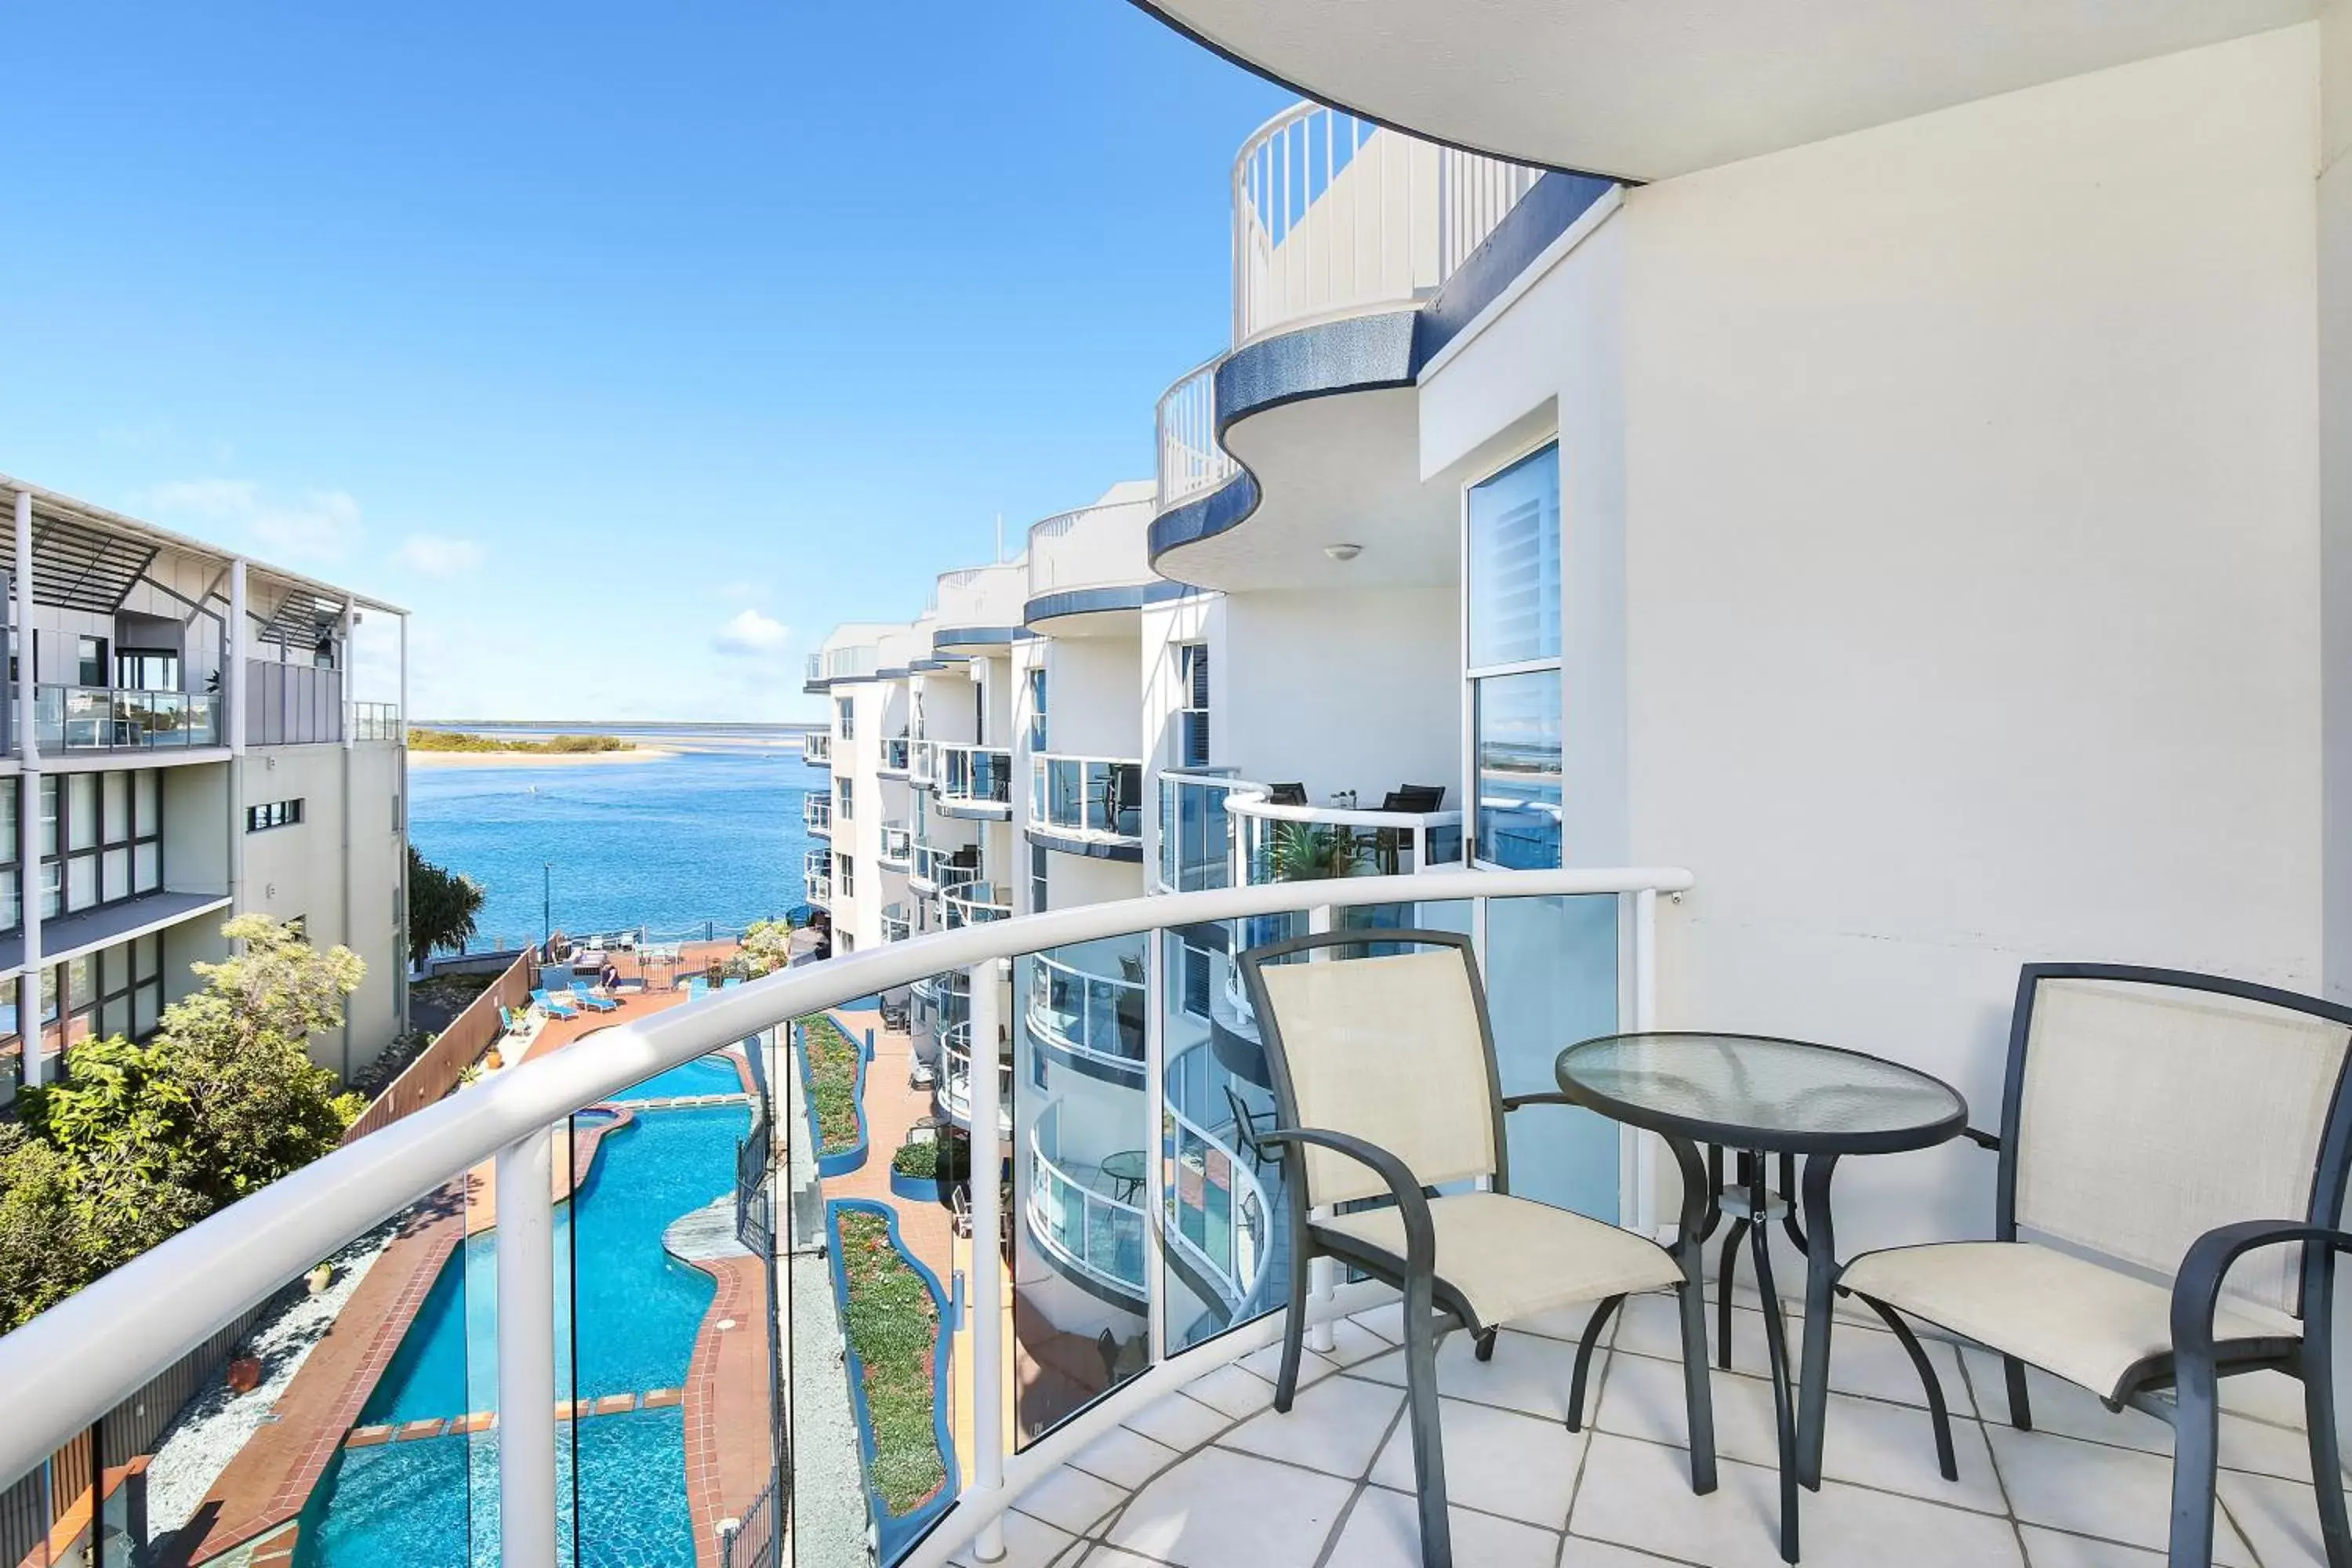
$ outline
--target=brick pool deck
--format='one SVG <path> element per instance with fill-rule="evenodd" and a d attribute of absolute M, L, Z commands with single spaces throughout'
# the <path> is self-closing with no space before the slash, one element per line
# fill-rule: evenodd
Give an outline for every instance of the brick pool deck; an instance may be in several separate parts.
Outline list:
<path fill-rule="evenodd" d="M 242 1556 L 254 1562 L 291 1550 L 295 1521 L 338 1449 L 352 1437 L 356 1422 L 443 1266 L 461 1239 L 495 1223 L 487 1164 L 413 1208 L 281 1396 L 268 1419 L 224 1469 L 166 1560 L 169 1568 Z M 769 1477 L 771 1441 L 765 1335 L 765 1264 L 748 1256 L 695 1264 L 717 1280 L 717 1291 L 698 1336 L 685 1391 L 645 1391 L 644 1407 L 683 1400 L 686 1409 L 689 1500 L 693 1504 L 698 1568 L 716 1563 L 714 1523 L 746 1509 Z M 544 1056 L 596 1032 L 687 1002 L 683 979 L 733 952 L 733 943 L 691 944 L 675 973 L 681 988 L 628 992 L 621 1012 L 545 1021 L 524 1050 L 525 1059 Z M 558 1198 L 567 1197 L 592 1167 L 596 1142 L 627 1121 L 626 1112 L 612 1124 L 583 1129 L 559 1149 L 551 1184 Z M 362 1444 L 484 1427 L 489 1416 L 452 1412 L 457 1422 L 432 1422 L 433 1432 L 366 1433 Z M 642 979 L 633 955 L 621 963 L 625 981 Z M 656 966 L 652 983 L 664 986 L 671 973 Z"/>

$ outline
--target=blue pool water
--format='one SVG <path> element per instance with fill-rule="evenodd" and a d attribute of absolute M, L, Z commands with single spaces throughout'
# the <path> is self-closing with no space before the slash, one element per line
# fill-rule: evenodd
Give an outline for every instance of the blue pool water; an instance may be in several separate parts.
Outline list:
<path fill-rule="evenodd" d="M 743 1080 L 731 1057 L 715 1053 L 669 1068 L 643 1081 L 616 1098 L 625 1100 L 744 1092 Z"/>
<path fill-rule="evenodd" d="M 732 1191 L 735 1146 L 750 1129 L 748 1106 L 649 1111 L 604 1139 L 588 1181 L 556 1216 L 558 1394 L 579 1397 L 683 1385 L 697 1331 L 714 1291 L 709 1277 L 669 1258 L 660 1241 L 669 1222 Z M 301 1568 L 391 1568 L 496 1562 L 495 1433 L 345 1449 L 313 1497 L 301 1535 Z M 676 1409 L 593 1417 L 562 1427 L 561 1510 L 569 1517 L 573 1441 L 581 1474 L 582 1563 L 629 1568 L 689 1568 L 694 1557 L 685 1495 L 682 1416 Z M 474 1237 L 443 1268 L 361 1416 L 361 1425 L 395 1423 L 496 1409 L 494 1237 Z"/>
<path fill-rule="evenodd" d="M 829 773 L 809 768 L 791 753 L 688 752 L 649 763 L 477 767 L 413 765 L 409 775 L 411 837 L 424 858 L 481 882 L 488 895 L 478 921 L 478 946 L 518 946 L 541 936 L 543 865 L 554 926 L 576 932 L 640 927 L 672 934 L 711 921 L 727 928 L 782 914 L 804 900 L 803 795 L 829 786 Z"/>

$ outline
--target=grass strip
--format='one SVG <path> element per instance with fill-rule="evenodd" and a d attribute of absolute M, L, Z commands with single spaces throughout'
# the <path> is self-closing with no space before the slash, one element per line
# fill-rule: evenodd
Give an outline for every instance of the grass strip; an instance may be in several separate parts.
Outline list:
<path fill-rule="evenodd" d="M 809 1081 L 808 1088 L 818 1121 L 820 1155 L 847 1151 L 856 1143 L 859 1134 L 856 1082 L 860 1047 L 828 1018 L 815 1015 L 801 1020 Z"/>
<path fill-rule="evenodd" d="M 940 1321 L 930 1289 L 890 1241 L 887 1221 L 876 1215 L 844 1210 L 838 1215 L 835 1238 L 846 1286 L 845 1332 L 862 1364 L 867 1409 L 875 1445 L 872 1482 L 885 1506 L 895 1515 L 904 1516 L 939 1491 L 948 1479 L 935 1425 L 934 1359 Z"/>

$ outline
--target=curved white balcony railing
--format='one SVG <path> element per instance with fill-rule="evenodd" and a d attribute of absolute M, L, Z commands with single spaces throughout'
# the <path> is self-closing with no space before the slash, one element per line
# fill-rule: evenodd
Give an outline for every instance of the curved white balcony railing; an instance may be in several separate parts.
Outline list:
<path fill-rule="evenodd" d="M 1039 832 L 1079 841 L 1125 847 L 1141 846 L 1142 771 L 1140 761 L 1036 752 L 1033 753 L 1029 826 Z"/>
<path fill-rule="evenodd" d="M 881 742 L 877 772 L 884 777 L 905 777 L 910 772 L 910 755 L 912 743 L 907 735 L 885 738 Z"/>
<path fill-rule="evenodd" d="M 1217 1285 L 1229 1310 L 1250 1300 L 1260 1288 L 1269 1258 L 1272 1215 L 1268 1194 L 1249 1156 L 1233 1147 L 1238 1134 L 1213 1131 L 1171 1103 L 1165 1110 L 1174 1137 L 1177 1173 L 1167 1193 L 1169 1242 L 1192 1263 L 1194 1271 Z"/>
<path fill-rule="evenodd" d="M 1462 812 L 1449 811 L 1419 814 L 1330 806 L 1277 805 L 1254 788 L 1236 789 L 1223 803 L 1234 826 L 1235 880 L 1244 886 L 1331 876 L 1356 877 L 1410 874 L 1442 867 L 1458 867 L 1462 859 Z"/>
<path fill-rule="evenodd" d="M 1156 510 L 1162 513 L 1185 500 L 1213 491 L 1238 472 L 1238 463 L 1223 448 L 1215 434 L 1214 373 L 1223 358 L 1222 354 L 1188 372 L 1163 393 L 1156 407 Z"/>
<path fill-rule="evenodd" d="M 811 834 L 830 837 L 834 822 L 834 809 L 831 795 L 813 792 L 803 796 L 803 812 L 804 827 Z"/>
<path fill-rule="evenodd" d="M 1244 143 L 1233 172 L 1234 344 L 1302 322 L 1423 300 L 1487 237 L 1513 205 L 1541 177 L 1538 170 L 1472 154 L 1444 153 L 1436 146 L 1320 104 L 1300 103 L 1276 115 Z"/>
<path fill-rule="evenodd" d="M 919 787 L 929 787 L 938 776 L 937 742 L 920 739 L 913 739 L 908 742 L 908 780 L 910 784 Z"/>
<path fill-rule="evenodd" d="M 1134 936 L 1157 948 L 1164 935 L 1201 924 L 1301 916 L 1317 908 L 1465 901 L 1476 926 L 1494 900 L 1603 897 L 1631 902 L 1630 940 L 1612 941 L 1628 1029 L 1654 1027 L 1656 894 L 1692 887 L 1688 872 L 1661 868 L 1441 874 L 1232 889 L 1082 906 L 870 948 L 712 993 L 698 1005 L 638 1015 L 557 1051 L 510 1067 L 339 1150 L 161 1243 L 0 1340 L 0 1387 L 8 1390 L 9 1420 L 0 1423 L 0 1482 L 28 1474 L 226 1326 L 415 1203 L 489 1164 L 499 1222 L 491 1235 L 501 1289 L 494 1329 L 500 1435 L 496 1462 L 503 1552 L 510 1562 L 555 1563 L 557 1410 L 552 1152 L 572 1117 L 663 1072 L 793 1020 L 945 973 L 965 975 L 978 1027 L 995 1027 L 992 987 L 1004 960 Z M 1015 1454 L 981 1443 L 948 1515 L 918 1549 L 918 1563 L 941 1563 L 1071 1452 L 1181 1384 L 1270 1342 L 1277 1325 L 1268 1318 L 1153 1362 L 1138 1375 Z M 1013 1363 L 1002 1277 L 984 1269 L 973 1274 L 970 1352 L 982 1390 L 1010 1381 Z M 1655 1225 L 1643 1144 L 1629 1139 L 1623 1218 L 1640 1230 Z M 1000 1073 L 971 1082 L 971 1112 L 995 1121 L 1029 1089 Z M 973 1231 L 992 1237 L 1003 1216 L 996 1183 L 973 1184 Z M 1145 1076 L 1139 1125 L 1159 1128 L 1167 1110 L 1159 1075 Z M 1075 1233 L 1065 1213 L 1037 1216 L 1066 1244 Z"/>
<path fill-rule="evenodd" d="M 972 1066 L 971 1051 L 971 1024 L 968 1019 L 952 1025 L 941 1037 L 941 1066 L 938 1093 L 941 1108 L 956 1122 L 970 1131 L 972 1118 Z M 1012 1132 L 1013 1064 L 1000 1060 L 997 1070 L 999 1083 L 998 1122 L 1000 1135 L 1008 1135 Z"/>
<path fill-rule="evenodd" d="M 810 850 L 804 852 L 803 870 L 807 901 L 821 908 L 829 908 L 832 900 L 831 876 L 831 854 L 829 850 Z"/>
<path fill-rule="evenodd" d="M 807 765 L 829 767 L 832 754 L 832 736 L 828 731 L 810 731 L 803 734 L 803 760 Z"/>
<path fill-rule="evenodd" d="M 932 609 L 938 628 L 950 631 L 973 627 L 1007 627 L 1019 625 L 1028 581 L 1027 563 L 1019 560 L 980 567 L 961 569 L 938 576 Z"/>
<path fill-rule="evenodd" d="M 912 848 L 908 869 L 910 889 L 919 893 L 935 893 L 962 882 L 971 881 L 978 877 L 978 865 L 971 859 L 958 860 L 957 856 L 972 856 L 973 850 L 916 844 Z"/>
<path fill-rule="evenodd" d="M 1025 1018 L 1032 1035 L 1064 1053 L 1128 1074 L 1140 1072 L 1145 1061 L 1146 984 L 1141 977 L 1105 975 L 1041 952 L 1030 962 Z"/>
<path fill-rule="evenodd" d="M 942 927 L 949 930 L 1008 919 L 1013 911 L 1003 893 L 992 883 L 969 880 L 942 887 L 939 896 Z"/>
<path fill-rule="evenodd" d="M 880 928 L 882 940 L 887 942 L 903 942 L 910 939 L 913 932 L 913 926 L 908 905 L 898 902 L 894 902 L 884 907 L 880 914 Z"/>
<path fill-rule="evenodd" d="M 1010 815 L 1011 754 L 1009 749 L 961 742 L 938 742 L 939 773 L 935 775 L 935 790 L 941 807 L 987 811 L 1002 816 Z"/>
<path fill-rule="evenodd" d="M 1030 1134 L 1031 1178 L 1027 1206 L 1028 1231 L 1043 1250 L 1061 1266 L 1129 1296 L 1140 1298 L 1144 1290 L 1145 1210 L 1138 1204 L 1118 1200 L 1091 1187 L 1065 1164 L 1060 1134 L 1062 1103 L 1057 1101 L 1042 1111 Z"/>
<path fill-rule="evenodd" d="M 1267 785 L 1238 778 L 1224 769 L 1165 770 L 1158 775 L 1160 829 L 1159 884 L 1162 892 L 1192 892 L 1233 886 L 1233 826 L 1227 806 L 1232 798 L 1267 795 Z"/>
<path fill-rule="evenodd" d="M 880 863 L 887 868 L 903 869 L 909 868 L 912 851 L 912 835 L 905 826 L 887 822 L 881 826 L 878 857 Z"/>
<path fill-rule="evenodd" d="M 1149 509 L 1139 500 L 1117 500 L 1073 510 L 1033 524 L 1028 536 L 1028 593 L 1031 598 L 1083 589 L 1141 584 L 1153 580 L 1149 562 Z"/>

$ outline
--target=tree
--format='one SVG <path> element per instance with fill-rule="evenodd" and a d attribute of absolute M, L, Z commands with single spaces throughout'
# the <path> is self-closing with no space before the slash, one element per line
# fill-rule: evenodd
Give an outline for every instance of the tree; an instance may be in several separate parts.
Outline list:
<path fill-rule="evenodd" d="M 474 880 L 425 860 L 412 845 L 408 849 L 409 955 L 413 968 L 421 968 L 435 950 L 459 952 L 477 935 L 477 920 L 485 898 L 484 889 Z"/>
<path fill-rule="evenodd" d="M 244 947 L 223 963 L 193 965 L 206 984 L 163 1010 L 155 1037 L 144 1045 L 116 1037 L 81 1043 L 65 1054 L 60 1081 L 25 1090 L 18 1100 L 24 1132 L 0 1146 L 0 1322 L 16 1323 L 176 1232 L 332 1150 L 365 1103 L 308 1056 L 310 1037 L 342 1026 L 342 1004 L 362 983 L 365 964 L 346 948 L 313 949 L 291 927 L 249 914 L 225 923 L 222 933 Z"/>

